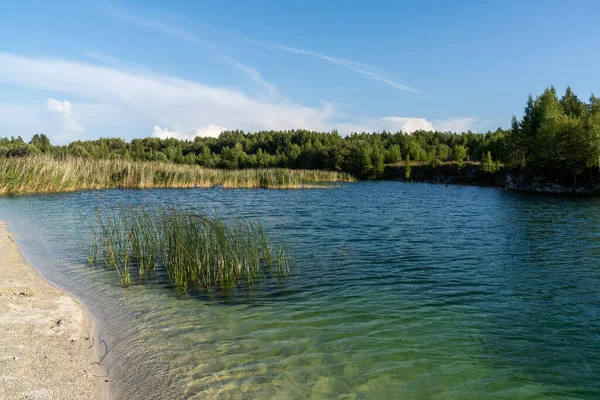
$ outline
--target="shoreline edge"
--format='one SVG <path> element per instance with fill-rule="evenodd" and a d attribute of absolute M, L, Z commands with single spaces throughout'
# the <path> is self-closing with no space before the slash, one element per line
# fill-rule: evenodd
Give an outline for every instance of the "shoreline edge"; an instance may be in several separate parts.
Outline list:
<path fill-rule="evenodd" d="M 0 399 L 90 399 L 109 400 L 109 380 L 106 370 L 95 361 L 99 358 L 100 349 L 97 329 L 93 317 L 80 301 L 43 278 L 39 273 L 24 257 L 14 235 L 8 231 L 6 223 L 0 221 Z"/>

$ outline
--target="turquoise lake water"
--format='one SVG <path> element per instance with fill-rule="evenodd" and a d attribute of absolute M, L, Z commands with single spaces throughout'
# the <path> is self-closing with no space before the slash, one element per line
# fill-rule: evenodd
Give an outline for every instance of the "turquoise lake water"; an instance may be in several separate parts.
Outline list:
<path fill-rule="evenodd" d="M 104 362 L 110 374 L 111 389 L 115 398 L 139 399 L 204 398 L 243 399 L 337 398 L 346 399 L 600 399 L 600 199 L 537 196 L 484 188 L 386 182 L 358 182 L 334 190 L 229 190 L 223 189 L 121 190 L 0 198 L 0 219 L 8 222 L 26 256 L 46 278 L 81 298 L 100 323 L 100 335 L 111 350 Z M 224 296 L 197 292 L 190 296 L 177 296 L 164 281 L 124 289 L 113 272 L 87 265 L 80 241 L 88 235 L 76 218 L 97 206 L 158 203 L 181 204 L 232 215 L 259 217 L 273 240 L 287 240 L 295 254 L 292 276 L 278 284 Z"/>

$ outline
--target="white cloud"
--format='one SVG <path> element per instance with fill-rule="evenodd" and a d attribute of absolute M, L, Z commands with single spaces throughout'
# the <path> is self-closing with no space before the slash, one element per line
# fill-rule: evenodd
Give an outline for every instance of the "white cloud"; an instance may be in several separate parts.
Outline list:
<path fill-rule="evenodd" d="M 411 133 L 418 130 L 448 132 L 464 132 L 477 129 L 479 120 L 475 117 L 454 118 L 446 120 L 440 120 L 430 121 L 424 118 L 398 117 L 384 117 L 379 120 L 380 124 L 378 130 L 397 131 L 399 130 L 406 133 Z"/>
<path fill-rule="evenodd" d="M 468 130 L 475 130 L 478 125 L 478 119 L 474 117 L 447 119 L 449 120 L 439 120 L 431 121 L 424 118 L 406 117 L 393 116 L 374 119 L 364 118 L 355 123 L 344 123 L 338 126 L 339 131 L 344 133 L 359 132 L 380 132 L 384 130 L 390 132 L 396 132 L 400 131 L 410 134 L 417 130 L 450 132 L 464 132 Z"/>
<path fill-rule="evenodd" d="M 36 133 L 46 133 L 54 144 L 65 144 L 73 140 L 85 140 L 86 136 L 81 131 L 82 126 L 73 117 L 71 113 L 70 117 L 67 112 L 69 111 L 73 112 L 74 107 L 51 98 L 52 101 L 46 101 L 36 104 L 4 104 L 0 103 L 0 136 L 21 136 L 26 140 Z M 67 128 L 76 131 L 69 132 Z M 81 107 L 77 106 L 77 110 L 80 111 Z M 67 120 L 65 120 L 65 113 L 67 113 Z"/>
<path fill-rule="evenodd" d="M 275 44 L 274 47 L 293 53 L 315 57 L 329 62 L 338 65 L 345 67 L 362 75 L 369 79 L 375 80 L 384 83 L 397 89 L 412 92 L 419 93 L 418 90 L 406 85 L 397 82 L 387 77 L 383 73 L 376 71 L 376 68 L 365 64 L 341 58 L 331 56 L 311 51 L 299 49 L 283 45 Z"/>
<path fill-rule="evenodd" d="M 85 127 L 79 123 L 73 118 L 72 111 L 72 104 L 68 101 L 61 101 L 51 98 L 47 102 L 47 107 L 50 111 L 61 114 L 63 119 L 63 130 L 67 132 L 74 132 L 85 133 L 86 131 Z"/>
<path fill-rule="evenodd" d="M 454 118 L 447 120 L 436 121 L 435 126 L 437 130 L 444 132 L 465 132 L 469 130 L 473 130 L 477 129 L 479 121 L 476 117 L 465 117 L 463 118 Z"/>
<path fill-rule="evenodd" d="M 0 81 L 37 89 L 57 92 L 129 112 L 150 125 L 169 126 L 179 126 L 185 131 L 215 123 L 220 126 L 242 127 L 247 130 L 300 128 L 326 130 L 330 129 L 329 122 L 336 112 L 330 104 L 325 103 L 319 108 L 303 106 L 284 100 L 272 101 L 250 97 L 240 91 L 207 85 L 197 82 L 141 71 L 137 72 L 77 62 L 39 58 L 27 58 L 0 52 Z M 78 126 L 75 122 L 71 128 Z"/>
<path fill-rule="evenodd" d="M 153 131 L 153 136 L 162 139 L 173 138 L 181 140 L 192 140 L 197 137 L 217 137 L 227 129 L 213 124 L 207 126 L 202 128 L 198 128 L 193 131 L 186 133 L 184 133 L 178 130 L 171 130 L 167 128 L 162 128 L 156 125 L 154 126 Z"/>
<path fill-rule="evenodd" d="M 156 125 L 155 134 L 187 135 L 187 137 L 214 135 L 224 126 L 230 129 L 242 129 L 246 131 L 300 129 L 327 131 L 337 128 L 343 134 L 358 131 L 402 130 L 409 133 L 417 129 L 464 130 L 471 129 L 476 122 L 475 118 L 459 118 L 440 121 L 432 121 L 422 118 L 392 116 L 379 119 L 351 116 L 341 112 L 331 103 L 324 102 L 314 107 L 298 104 L 283 98 L 252 97 L 238 90 L 206 85 L 202 83 L 130 68 L 107 67 L 86 63 L 44 58 L 30 58 L 0 52 L 0 81 L 36 90 L 53 92 L 55 97 L 76 97 L 83 100 L 74 103 L 52 99 L 47 100 L 46 109 L 62 118 L 53 122 L 39 110 L 39 106 L 19 108 L 19 113 L 12 112 L 16 106 L 0 107 L 0 126 L 17 127 L 9 134 L 32 134 L 36 132 L 59 133 L 88 131 L 86 137 L 113 136 L 139 137 L 149 133 Z"/>
<path fill-rule="evenodd" d="M 71 110 L 71 106 L 70 102 L 66 101 L 62 102 L 52 98 L 50 98 L 47 102 L 47 106 L 50 111 L 53 111 L 65 114 L 70 114 Z"/>
<path fill-rule="evenodd" d="M 380 119 L 382 129 L 389 131 L 401 131 L 407 133 L 411 133 L 417 130 L 434 130 L 434 126 L 431 122 L 424 118 L 396 117 L 385 117 Z"/>

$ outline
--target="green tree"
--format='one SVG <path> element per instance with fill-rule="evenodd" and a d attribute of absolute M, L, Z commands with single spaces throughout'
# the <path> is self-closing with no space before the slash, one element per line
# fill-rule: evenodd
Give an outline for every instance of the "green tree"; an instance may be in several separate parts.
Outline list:
<path fill-rule="evenodd" d="M 40 152 L 44 153 L 48 153 L 50 152 L 52 147 L 49 139 L 46 135 L 42 133 L 43 134 L 37 134 L 33 135 L 32 140 L 31 138 L 30 144 L 36 147 Z"/>
<path fill-rule="evenodd" d="M 593 150 L 589 162 L 590 167 L 598 165 L 598 169 L 600 172 L 600 99 L 597 98 L 592 94 L 589 101 L 589 108 L 587 124 L 587 128 L 590 142 L 590 146 Z"/>
<path fill-rule="evenodd" d="M 436 154 L 437 154 L 437 158 L 442 161 L 446 161 L 450 156 L 450 148 L 447 144 L 443 143 L 437 145 Z"/>
<path fill-rule="evenodd" d="M 488 151 L 486 156 L 482 156 L 482 160 L 480 164 L 480 168 L 483 173 L 488 174 L 493 174 L 497 172 L 499 168 L 498 164 L 494 162 L 490 151 Z"/>
<path fill-rule="evenodd" d="M 378 146 L 374 146 L 372 152 L 371 159 L 372 167 L 372 171 L 375 178 L 377 178 L 383 175 L 385 165 L 384 164 L 384 156 L 382 152 Z"/>
<path fill-rule="evenodd" d="M 192 165 L 195 164 L 196 160 L 196 156 L 193 152 L 189 152 L 191 153 L 186 154 L 184 158 L 184 163 L 188 165 Z"/>
<path fill-rule="evenodd" d="M 583 118 L 587 115 L 588 111 L 586 104 L 579 100 L 579 98 L 574 94 L 572 90 L 569 85 L 566 90 L 565 95 L 560 99 L 560 104 L 565 115 L 572 118 Z"/>
<path fill-rule="evenodd" d="M 465 147 L 461 145 L 458 145 L 454 147 L 453 152 L 453 158 L 458 164 L 459 169 L 463 168 L 465 164 L 465 160 L 467 157 L 467 151 Z"/>
<path fill-rule="evenodd" d="M 91 156 L 90 155 L 83 145 L 76 145 L 70 150 L 69 154 L 75 157 L 87 158 Z"/>
<path fill-rule="evenodd" d="M 511 129 L 507 138 L 507 150 L 508 154 L 507 163 L 512 167 L 523 167 L 526 165 L 527 151 L 527 141 L 525 137 L 524 132 L 516 116 L 513 115 L 511 122 Z"/>
<path fill-rule="evenodd" d="M 389 164 L 397 163 L 402 159 L 401 156 L 401 150 L 399 145 L 395 144 L 393 144 L 390 148 L 386 155 L 385 162 Z"/>
<path fill-rule="evenodd" d="M 157 151 L 154 156 L 154 160 L 160 162 L 168 162 L 169 160 L 166 154 L 161 151 Z"/>

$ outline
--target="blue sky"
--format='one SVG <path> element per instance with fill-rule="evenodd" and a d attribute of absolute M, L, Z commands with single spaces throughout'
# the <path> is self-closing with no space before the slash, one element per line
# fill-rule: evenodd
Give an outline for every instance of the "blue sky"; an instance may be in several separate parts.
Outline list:
<path fill-rule="evenodd" d="M 354 131 L 431 129 L 487 131 L 509 126 L 511 115 L 521 115 L 528 94 L 537 94 L 552 83 L 561 92 L 569 84 L 583 99 L 600 90 L 595 71 L 600 61 L 600 2 L 588 1 L 486 1 L 328 1 L 193 1 L 52 1 L 0 0 L 0 136 L 20 135 L 27 139 L 37 132 L 47 133 L 55 143 L 104 137 L 193 137 L 197 135 L 217 135 L 222 128 L 247 130 L 304 128 L 326 131 L 336 128 L 343 134 Z"/>

